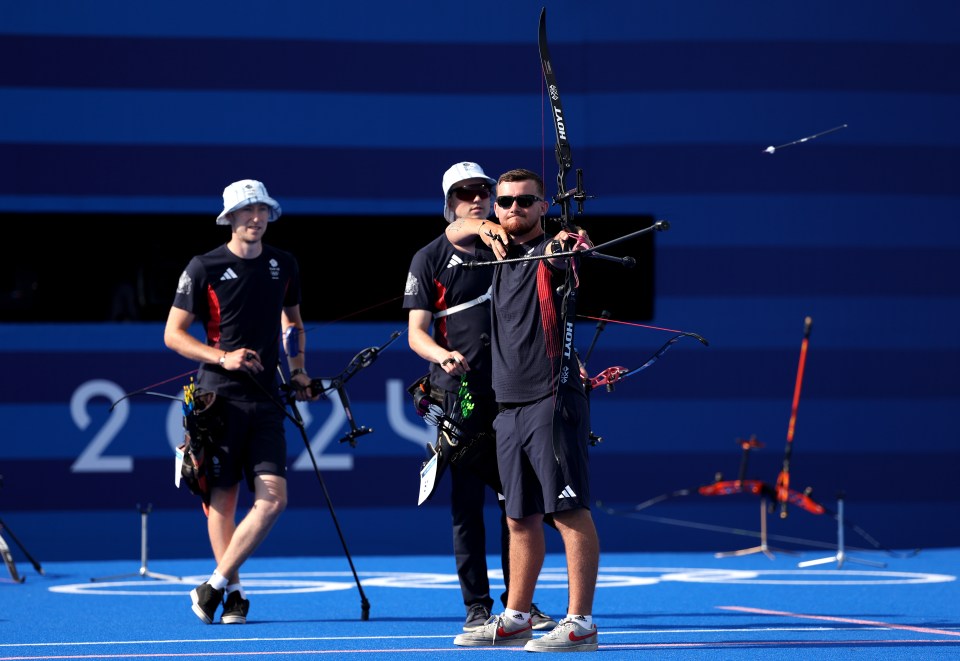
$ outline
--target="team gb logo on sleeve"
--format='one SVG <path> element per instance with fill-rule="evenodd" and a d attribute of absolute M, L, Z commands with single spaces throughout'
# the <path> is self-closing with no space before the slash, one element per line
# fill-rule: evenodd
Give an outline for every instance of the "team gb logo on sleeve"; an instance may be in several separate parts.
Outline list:
<path fill-rule="evenodd" d="M 191 293 L 192 285 L 192 281 L 190 277 L 186 271 L 183 271 L 179 279 L 177 289 L 177 293 L 180 294 L 188 295 Z"/>
<path fill-rule="evenodd" d="M 419 288 L 419 284 L 417 279 L 412 272 L 408 272 L 408 275 L 405 287 L 405 295 L 417 295 Z"/>

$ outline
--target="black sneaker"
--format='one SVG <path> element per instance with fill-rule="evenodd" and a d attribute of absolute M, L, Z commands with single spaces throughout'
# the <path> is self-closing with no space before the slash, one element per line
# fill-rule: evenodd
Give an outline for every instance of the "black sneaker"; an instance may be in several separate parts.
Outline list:
<path fill-rule="evenodd" d="M 192 602 L 192 610 L 204 623 L 211 624 L 218 607 L 222 602 L 224 591 L 223 589 L 214 589 L 209 583 L 205 582 L 192 590 L 190 594 Z"/>
<path fill-rule="evenodd" d="M 481 603 L 471 605 L 468 611 L 467 616 L 463 628 L 463 632 L 471 632 L 478 629 L 488 622 L 491 616 L 490 610 Z"/>
<path fill-rule="evenodd" d="M 221 623 L 226 624 L 245 624 L 250 603 L 249 600 L 242 598 L 239 590 L 227 593 L 221 618 Z"/>
<path fill-rule="evenodd" d="M 533 629 L 537 631 L 544 631 L 551 630 L 559 624 L 551 617 L 540 610 L 535 603 L 531 605 L 530 615 L 531 613 L 531 621 Z"/>

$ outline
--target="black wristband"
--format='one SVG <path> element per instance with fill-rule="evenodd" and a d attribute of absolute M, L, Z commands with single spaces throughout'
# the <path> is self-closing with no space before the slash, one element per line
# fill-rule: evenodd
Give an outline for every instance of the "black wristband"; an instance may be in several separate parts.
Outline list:
<path fill-rule="evenodd" d="M 559 253 L 564 251 L 564 247 L 562 243 L 559 239 L 553 239 L 550 245 L 551 250 L 551 254 Z"/>
<path fill-rule="evenodd" d="M 307 371 L 303 368 L 294 368 L 290 373 L 290 377 L 291 379 L 301 374 L 305 374 Z"/>

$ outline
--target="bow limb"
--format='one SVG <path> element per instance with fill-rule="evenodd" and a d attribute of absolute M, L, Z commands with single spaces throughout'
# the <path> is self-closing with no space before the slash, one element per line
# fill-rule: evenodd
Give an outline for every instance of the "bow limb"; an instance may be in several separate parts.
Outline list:
<path fill-rule="evenodd" d="M 568 434 L 563 433 L 563 427 L 572 425 L 566 409 L 586 405 L 577 401 L 586 396 L 586 385 L 581 377 L 579 358 L 574 350 L 575 342 L 574 338 L 578 282 L 576 273 L 580 262 L 579 255 L 573 254 L 566 266 L 563 285 L 558 289 L 554 289 L 545 263 L 538 264 L 537 272 L 542 318 L 560 322 L 556 331 L 556 344 L 559 363 L 552 429 L 554 454 L 559 458 L 569 451 Z M 556 132 L 556 156 L 559 167 L 557 178 L 557 193 L 552 200 L 561 207 L 561 228 L 574 237 L 579 238 L 579 230 L 572 221 L 570 206 L 571 200 L 578 201 L 578 213 L 582 211 L 582 203 L 586 198 L 582 186 L 582 170 L 577 170 L 577 188 L 572 191 L 565 191 L 565 179 L 572 166 L 572 156 L 560 97 L 547 44 L 545 7 L 540 13 L 538 40 L 542 69 L 551 107 L 551 114 Z M 566 484 L 576 483 L 576 478 L 568 473 L 567 463 L 561 462 Z M 561 295 L 559 315 L 556 314 L 554 293 Z M 587 428 L 591 444 L 600 440 Z M 546 344 L 550 353 L 551 342 Z"/>
<path fill-rule="evenodd" d="M 772 486 L 760 480 L 725 480 L 698 487 L 698 494 L 705 496 L 723 496 L 737 494 L 747 494 L 763 496 L 770 498 L 780 498 L 780 485 Z M 825 513 L 826 509 L 812 498 L 808 491 L 800 492 L 787 488 L 782 496 L 786 501 L 812 514 L 819 515 Z"/>
<path fill-rule="evenodd" d="M 551 113 L 556 135 L 555 155 L 559 168 L 557 179 L 558 191 L 553 201 L 561 207 L 561 220 L 566 230 L 570 219 L 569 209 L 571 197 L 578 201 L 578 209 L 582 212 L 582 202 L 586 198 L 582 190 L 582 171 L 578 171 L 578 187 L 573 191 L 566 191 L 565 177 L 572 168 L 572 153 L 568 139 L 562 104 L 548 48 L 546 29 L 546 10 L 544 6 L 541 11 L 539 22 L 538 44 L 544 78 L 551 107 Z"/>
<path fill-rule="evenodd" d="M 621 380 L 634 375 L 654 364 L 670 347 L 684 337 L 690 337 L 696 339 L 705 345 L 708 345 L 707 341 L 702 337 L 694 333 L 686 332 L 678 332 L 659 348 L 638 367 L 631 369 L 620 366 L 611 367 L 604 370 L 594 377 L 590 378 L 587 386 L 591 390 L 604 385 L 608 392 L 613 390 L 613 385 Z"/>
<path fill-rule="evenodd" d="M 557 179 L 557 193 L 554 197 L 554 202 L 560 206 L 562 227 L 569 233 L 576 235 L 578 230 L 572 221 L 570 210 L 570 199 L 578 200 L 578 212 L 582 211 L 582 203 L 585 198 L 582 189 L 582 170 L 577 172 L 578 186 L 574 191 L 565 191 L 566 176 L 572 167 L 572 154 L 567 136 L 567 128 L 564 117 L 561 99 L 555 76 L 547 42 L 546 23 L 546 11 L 545 6 L 541 11 L 539 22 L 538 46 L 544 78 L 548 93 L 556 136 L 556 157 L 559 168 Z M 573 255 L 565 273 L 564 284 L 562 288 L 561 327 L 567 345 L 572 348 L 576 302 L 576 273 L 579 262 L 578 255 Z M 572 352 L 568 350 L 563 352 L 561 369 L 571 374 L 579 373 L 579 365 Z M 572 379 L 566 383 L 573 383 Z"/>
<path fill-rule="evenodd" d="M 812 324 L 812 319 L 808 316 L 805 320 L 798 367 L 792 404 L 791 415 L 788 427 L 786 447 L 782 467 L 777 479 L 776 490 L 777 502 L 780 506 L 780 518 L 787 518 L 787 503 L 792 502 L 790 498 L 790 461 L 792 452 L 794 432 L 800 395 L 804 372 L 804 367 Z"/>

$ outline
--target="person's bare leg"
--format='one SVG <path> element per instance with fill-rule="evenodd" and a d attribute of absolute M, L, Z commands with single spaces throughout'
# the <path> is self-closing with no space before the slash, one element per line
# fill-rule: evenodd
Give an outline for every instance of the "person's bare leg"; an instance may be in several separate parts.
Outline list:
<path fill-rule="evenodd" d="M 599 567 L 599 540 L 591 513 L 587 508 L 554 513 L 554 521 L 563 540 L 567 564 L 569 593 L 568 613 L 584 615 L 592 615 L 594 597 Z"/>
<path fill-rule="evenodd" d="M 226 489 L 215 488 L 211 490 L 207 524 L 209 538 L 214 555 L 218 565 L 227 549 L 236 529 L 236 513 L 240 484 Z M 236 583 L 239 579 L 236 571 L 233 575 L 224 577 L 231 583 Z"/>
<path fill-rule="evenodd" d="M 507 607 L 522 612 L 529 612 L 538 578 L 545 558 L 545 544 L 542 515 L 537 514 L 520 519 L 507 518 L 510 534 L 509 564 L 510 568 L 509 587 Z"/>
<path fill-rule="evenodd" d="M 242 565 L 265 539 L 287 505 L 287 486 L 285 478 L 273 475 L 265 475 L 254 478 L 254 502 L 250 510 L 235 528 L 227 541 L 229 526 L 224 520 L 219 523 L 218 544 L 226 540 L 227 544 L 217 556 L 217 572 L 233 582 L 238 578 L 239 570 Z M 232 507 L 236 511 L 236 501 Z M 208 522 L 208 527 L 212 527 L 212 522 Z M 217 553 L 215 544 L 214 552 Z"/>

